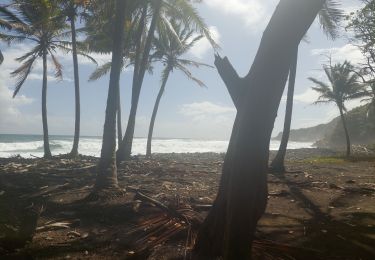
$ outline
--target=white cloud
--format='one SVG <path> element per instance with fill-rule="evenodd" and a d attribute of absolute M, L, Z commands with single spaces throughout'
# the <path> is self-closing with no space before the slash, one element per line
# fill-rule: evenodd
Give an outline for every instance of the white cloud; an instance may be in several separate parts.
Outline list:
<path fill-rule="evenodd" d="M 193 119 L 193 120 L 214 116 L 229 114 L 232 114 L 236 112 L 236 109 L 232 107 L 224 106 L 217 105 L 208 101 L 203 101 L 205 102 L 200 102 L 188 104 L 185 104 L 181 106 L 180 113 L 186 116 L 194 118 Z"/>
<path fill-rule="evenodd" d="M 325 63 L 327 62 L 329 56 L 333 57 L 332 58 L 332 62 L 334 63 L 338 62 L 342 62 L 346 60 L 350 61 L 353 64 L 363 63 L 364 61 L 364 57 L 360 50 L 355 46 L 351 44 L 346 44 L 345 46 L 339 47 L 330 48 L 314 49 L 311 50 L 311 55 L 314 56 L 321 56 L 322 60 L 321 61 Z"/>
<path fill-rule="evenodd" d="M 5 86 L 3 78 L 5 78 L 0 74 L 0 123 L 1 121 L 0 128 L 0 132 L 6 133 L 12 133 L 16 129 L 20 129 L 27 122 L 33 122 L 35 118 L 34 116 L 27 116 L 23 115 L 20 111 L 20 107 L 30 104 L 34 101 L 33 100 L 23 95 L 19 95 L 13 99 L 12 96 L 13 92 L 9 88 Z"/>
<path fill-rule="evenodd" d="M 259 24 L 263 24 L 267 21 L 270 14 L 269 9 L 270 2 L 276 2 L 274 1 L 247 0 L 208 0 L 203 2 L 209 7 L 225 14 L 231 15 L 232 17 L 236 17 L 240 19 L 244 22 L 246 26 L 255 29 L 259 28 Z"/>
<path fill-rule="evenodd" d="M 311 104 L 317 100 L 319 96 L 319 93 L 315 91 L 311 88 L 309 88 L 305 90 L 305 92 L 299 94 L 295 94 L 293 99 L 295 103 L 300 103 Z M 285 95 L 283 95 L 281 101 L 285 103 L 287 100 L 287 96 Z"/>
<path fill-rule="evenodd" d="M 315 91 L 311 88 L 308 88 L 306 91 L 300 94 L 296 94 L 294 97 L 294 100 L 298 102 L 309 104 L 311 104 L 317 100 L 319 96 L 319 93 Z"/>
<path fill-rule="evenodd" d="M 208 51 L 212 49 L 212 47 L 208 40 L 206 38 L 202 38 L 202 39 L 195 43 L 195 44 L 190 51 L 191 54 L 196 57 L 201 59 Z M 209 29 L 211 33 L 211 35 L 213 39 L 216 43 L 220 44 L 220 34 L 216 26 L 210 26 Z"/>

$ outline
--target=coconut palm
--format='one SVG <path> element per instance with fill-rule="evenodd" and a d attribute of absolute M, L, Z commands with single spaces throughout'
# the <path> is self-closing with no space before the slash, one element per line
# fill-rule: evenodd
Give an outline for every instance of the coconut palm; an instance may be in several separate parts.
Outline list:
<path fill-rule="evenodd" d="M 151 158 L 151 145 L 154 126 L 158 108 L 168 80 L 170 73 L 172 73 L 174 69 L 179 70 L 185 74 L 189 79 L 194 81 L 200 86 L 205 86 L 203 82 L 193 76 L 187 66 L 191 66 L 198 67 L 203 66 L 212 67 L 206 64 L 187 59 L 180 58 L 185 54 L 193 47 L 196 42 L 200 40 L 203 36 L 201 35 L 193 37 L 195 30 L 187 27 L 183 28 L 183 24 L 172 20 L 171 25 L 178 36 L 178 40 L 177 38 L 162 34 L 154 38 L 154 44 L 156 51 L 151 55 L 151 59 L 155 59 L 161 61 L 165 67 L 162 72 L 161 82 L 161 86 L 155 102 L 150 123 L 148 134 L 146 156 Z"/>
<path fill-rule="evenodd" d="M 361 97 L 363 91 L 364 85 L 358 82 L 359 76 L 355 73 L 353 73 L 353 66 L 347 61 L 342 63 L 338 63 L 334 65 L 324 66 L 324 71 L 329 81 L 329 84 L 326 83 L 311 77 L 308 79 L 317 85 L 312 89 L 316 91 L 321 95 L 314 104 L 327 103 L 334 103 L 338 107 L 340 114 L 341 119 L 345 133 L 346 143 L 346 156 L 350 156 L 351 149 L 349 133 L 348 132 L 345 114 L 346 111 L 345 102 L 352 99 Z"/>
<path fill-rule="evenodd" d="M 124 39 L 124 34 L 127 0 L 116 0 L 115 5 L 115 14 L 112 33 L 113 33 L 112 62 L 108 92 L 105 121 L 104 126 L 102 148 L 98 168 L 98 173 L 95 184 L 94 195 L 99 191 L 108 190 L 108 189 L 112 192 L 118 189 L 117 171 L 116 164 L 116 115 L 118 106 L 117 99 L 122 64 L 122 60 L 125 40 Z"/>
<path fill-rule="evenodd" d="M 144 41 L 144 44 L 140 44 L 143 42 L 142 37 L 139 38 L 139 42 L 137 42 L 137 49 L 135 53 L 135 61 L 133 79 L 132 92 L 131 107 L 126 132 L 117 152 L 117 156 L 118 162 L 130 159 L 135 127 L 137 109 L 142 85 L 146 70 L 153 39 L 156 31 L 160 34 L 164 31 L 168 31 L 177 38 L 177 34 L 174 32 L 170 22 L 171 17 L 180 20 L 185 24 L 194 28 L 197 32 L 202 34 L 209 40 L 213 47 L 217 47 L 217 45 L 211 37 L 208 27 L 198 13 L 189 0 L 157 0 L 154 2 L 150 2 L 150 10 L 152 10 L 152 16 L 147 35 Z"/>
<path fill-rule="evenodd" d="M 13 6 L 19 14 L 19 20 L 11 22 L 11 33 L 0 33 L 0 39 L 9 43 L 27 41 L 34 45 L 30 51 L 15 60 L 23 62 L 21 66 L 10 74 L 17 79 L 13 97 L 17 95 L 27 78 L 31 72 L 36 61 L 41 58 L 43 63 L 42 103 L 43 141 L 44 139 L 44 157 L 48 158 L 52 157 L 49 145 L 48 127 L 47 118 L 47 106 L 46 102 L 47 94 L 47 57 L 50 56 L 55 70 L 55 78 L 62 79 L 62 67 L 55 55 L 56 49 L 63 48 L 60 38 L 65 28 L 64 22 L 60 18 L 59 9 L 55 3 L 51 1 L 39 0 L 34 0 L 30 1 L 16 1 L 17 5 Z"/>
<path fill-rule="evenodd" d="M 298 57 L 298 47 L 297 45 L 295 52 L 291 58 L 291 63 L 289 75 L 287 98 L 283 132 L 282 137 L 278 151 L 270 166 L 273 171 L 280 172 L 285 172 L 285 168 L 284 164 L 287 146 L 289 139 L 291 125 L 293 106 L 293 101 L 295 85 L 295 81 L 297 65 Z M 332 0 L 328 0 L 323 4 L 323 9 L 319 12 L 318 16 L 319 22 L 324 32 L 327 36 L 333 40 L 337 38 L 339 34 L 339 25 L 341 21 L 344 16 L 342 10 L 339 9 L 339 5 L 336 1 Z"/>
<path fill-rule="evenodd" d="M 69 156 L 74 157 L 78 156 L 78 149 L 80 133 L 80 96 L 79 77 L 79 73 L 77 53 L 77 44 L 76 33 L 77 35 L 76 25 L 75 21 L 79 15 L 78 10 L 83 6 L 84 6 L 86 1 L 84 0 L 76 1 L 78 0 L 59 0 L 62 9 L 63 15 L 67 16 L 67 19 L 70 24 L 71 34 L 71 44 L 73 64 L 74 75 L 75 97 L 75 125 L 73 146 Z"/>
<path fill-rule="evenodd" d="M 124 45 L 122 68 L 123 70 L 130 66 L 135 66 L 135 53 L 141 53 L 140 48 L 144 47 L 144 40 L 146 32 L 146 26 L 148 11 L 148 1 L 132 1 L 128 3 L 127 12 L 127 20 L 125 28 L 125 39 L 126 41 Z M 86 28 L 88 35 L 86 42 L 91 51 L 110 54 L 112 46 L 112 37 L 108 33 L 111 22 L 112 13 L 108 7 L 103 10 L 100 7 L 99 12 L 94 11 L 95 14 L 87 17 L 87 21 Z M 111 68 L 111 62 L 107 62 L 96 69 L 90 76 L 89 81 L 96 80 L 109 73 Z M 118 145 L 120 146 L 122 139 L 121 109 L 120 90 L 119 88 L 118 98 L 117 129 Z M 149 63 L 146 63 L 147 68 L 151 73 L 152 69 Z M 97 20 L 97 16 L 103 17 L 101 19 Z M 141 55 L 137 55 L 138 62 Z"/>

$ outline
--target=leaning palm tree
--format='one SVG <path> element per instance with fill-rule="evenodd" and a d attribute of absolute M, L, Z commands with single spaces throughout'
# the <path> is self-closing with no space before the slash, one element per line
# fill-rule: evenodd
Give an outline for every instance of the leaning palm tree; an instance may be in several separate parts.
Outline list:
<path fill-rule="evenodd" d="M 285 165 L 284 165 L 287 146 L 289 139 L 291 125 L 293 106 L 293 101 L 295 85 L 295 80 L 297 67 L 298 55 L 298 47 L 297 45 L 295 52 L 291 58 L 291 63 L 289 75 L 288 86 L 287 98 L 283 132 L 282 133 L 282 137 L 278 151 L 270 166 L 273 171 L 283 173 L 281 172 L 285 172 Z M 339 34 L 338 31 L 340 22 L 344 16 L 342 10 L 340 10 L 336 1 L 332 0 L 327 0 L 324 4 L 322 10 L 318 13 L 319 22 L 324 32 L 327 36 L 333 40 L 337 38 Z"/>
<path fill-rule="evenodd" d="M 359 83 L 357 74 L 352 72 L 354 67 L 347 61 L 343 63 L 338 63 L 332 66 L 331 64 L 323 67 L 326 75 L 329 81 L 329 84 L 326 83 L 311 77 L 308 79 L 317 85 L 312 89 L 316 91 L 320 94 L 318 99 L 313 104 L 328 103 L 334 103 L 338 107 L 345 134 L 346 142 L 346 156 L 350 156 L 351 148 L 350 140 L 346 121 L 345 112 L 347 111 L 345 106 L 345 102 L 352 99 L 361 97 L 363 91 L 364 85 Z"/>
<path fill-rule="evenodd" d="M 50 56 L 55 69 L 55 77 L 61 79 L 62 77 L 62 67 L 55 55 L 55 50 L 61 47 L 63 48 L 60 38 L 65 28 L 64 23 L 61 19 L 58 7 L 54 2 L 42 0 L 34 0 L 30 1 L 16 1 L 14 8 L 19 15 L 19 20 L 11 22 L 11 32 L 7 33 L 0 33 L 0 39 L 9 43 L 27 41 L 34 45 L 30 51 L 15 60 L 23 62 L 21 66 L 10 74 L 17 79 L 13 97 L 15 97 L 31 72 L 36 61 L 41 58 L 43 63 L 42 99 L 42 117 L 43 126 L 44 158 L 51 158 L 52 156 L 49 145 L 48 127 L 47 118 L 47 106 L 46 102 L 47 94 L 47 57 Z"/>
<path fill-rule="evenodd" d="M 133 79 L 131 107 L 129 115 L 128 122 L 124 137 L 117 152 L 117 156 L 118 162 L 130 159 L 134 134 L 135 128 L 136 116 L 140 94 L 149 58 L 149 54 L 152 46 L 152 42 L 156 32 L 169 31 L 176 37 L 177 37 L 170 23 L 171 17 L 180 20 L 185 24 L 194 28 L 198 32 L 204 35 L 209 40 L 213 47 L 217 47 L 217 45 L 211 37 L 209 29 L 192 4 L 190 0 L 158 0 L 154 1 L 145 1 L 150 3 L 150 9 L 152 12 L 152 17 L 145 38 L 139 37 L 137 44 L 137 49 L 135 53 L 135 59 Z"/>
<path fill-rule="evenodd" d="M 151 59 L 155 59 L 161 61 L 165 67 L 162 73 L 161 86 L 155 102 L 150 122 L 148 134 L 146 156 L 151 158 L 151 145 L 154 126 L 158 108 L 168 80 L 170 73 L 172 73 L 174 69 L 179 70 L 185 74 L 189 79 L 194 81 L 200 86 L 205 86 L 203 82 L 193 76 L 187 67 L 188 66 L 193 66 L 198 67 L 203 66 L 212 67 L 209 65 L 180 57 L 185 54 L 193 47 L 196 42 L 200 40 L 203 36 L 201 35 L 193 37 L 195 30 L 187 27 L 183 28 L 183 24 L 172 20 L 171 25 L 179 38 L 177 39 L 173 36 L 161 34 L 153 40 L 156 51 L 151 55 Z"/>

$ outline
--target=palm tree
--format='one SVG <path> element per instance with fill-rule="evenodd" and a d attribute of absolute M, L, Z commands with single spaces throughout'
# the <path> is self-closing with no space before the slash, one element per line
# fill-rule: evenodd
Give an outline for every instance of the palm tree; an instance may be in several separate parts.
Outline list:
<path fill-rule="evenodd" d="M 79 77 L 79 73 L 77 53 L 77 44 L 76 33 L 77 33 L 75 21 L 78 16 L 78 9 L 85 5 L 85 0 L 79 0 L 81 1 L 73 0 L 60 0 L 63 14 L 65 15 L 70 23 L 71 35 L 71 44 L 73 64 L 74 74 L 75 98 L 75 125 L 73 146 L 69 156 L 73 157 L 73 158 L 78 156 L 78 151 L 80 132 L 80 94 Z"/>
<path fill-rule="evenodd" d="M 122 60 L 125 42 L 124 37 L 125 22 L 126 14 L 127 0 L 116 0 L 115 5 L 115 16 L 113 26 L 112 64 L 111 68 L 105 119 L 103 135 L 103 139 L 101 152 L 101 156 L 99 161 L 97 178 L 95 183 L 94 194 L 99 191 L 108 190 L 112 192 L 118 189 L 117 171 L 116 162 L 116 115 L 118 106 L 117 98 L 122 64 Z"/>
<path fill-rule="evenodd" d="M 150 58 L 161 61 L 165 67 L 162 73 L 161 86 L 155 102 L 150 122 L 147 143 L 146 156 L 151 158 L 151 145 L 154 125 L 161 98 L 165 90 L 166 84 L 170 74 L 174 69 L 179 70 L 185 74 L 189 79 L 195 81 L 200 87 L 205 86 L 203 82 L 193 76 L 187 67 L 188 66 L 193 66 L 197 67 L 204 66 L 211 67 L 210 65 L 186 59 L 180 58 L 180 57 L 188 52 L 194 45 L 198 41 L 204 36 L 200 35 L 193 38 L 195 30 L 187 27 L 182 29 L 183 24 L 172 20 L 171 25 L 179 38 L 177 39 L 168 35 L 160 35 L 154 39 L 154 45 L 156 49 L 155 53 L 152 54 Z"/>
<path fill-rule="evenodd" d="M 21 18 L 11 23 L 11 33 L 0 33 L 0 39 L 9 43 L 27 41 L 34 44 L 33 49 L 15 60 L 23 63 L 20 67 L 10 74 L 17 78 L 16 86 L 14 92 L 13 97 L 15 97 L 23 85 L 31 71 L 35 62 L 41 57 L 43 64 L 42 102 L 42 118 L 43 126 L 44 158 L 51 158 L 52 156 L 49 145 L 48 127 L 47 118 L 47 106 L 46 102 L 47 96 L 47 56 L 50 56 L 55 69 L 55 77 L 62 79 L 62 67 L 55 56 L 55 50 L 59 48 L 64 48 L 60 39 L 65 28 L 64 23 L 60 17 L 59 9 L 53 1 L 35 0 L 31 1 L 17 1 L 17 5 L 14 6 Z"/>
<path fill-rule="evenodd" d="M 148 3 L 147 1 L 131 1 L 127 6 L 128 19 L 125 27 L 126 41 L 124 47 L 122 69 L 124 69 L 134 64 L 136 50 L 144 44 L 140 42 L 140 38 L 145 32 L 145 25 L 147 17 Z M 89 16 L 86 15 L 86 29 L 88 36 L 85 42 L 91 51 L 102 53 L 110 53 L 112 46 L 112 36 L 108 33 L 112 20 L 112 10 L 107 4 L 105 9 L 96 7 L 93 15 Z M 90 76 L 89 81 L 96 80 L 110 72 L 111 66 L 111 62 L 108 62 L 98 67 Z M 120 89 L 119 87 L 118 100 L 117 125 L 117 130 L 118 146 L 120 146 L 122 139 L 121 107 L 120 93 Z M 151 68 L 147 63 L 147 68 L 150 72 Z M 103 3 L 98 3 L 101 8 Z"/>
<path fill-rule="evenodd" d="M 281 173 L 285 172 L 285 165 L 284 165 L 287 146 L 289 139 L 291 125 L 293 106 L 293 101 L 295 85 L 295 81 L 297 65 L 298 57 L 298 46 L 295 51 L 296 52 L 292 57 L 289 75 L 287 98 L 283 132 L 282 137 L 278 151 L 270 166 L 273 171 Z M 324 4 L 322 10 L 318 13 L 319 22 L 322 28 L 324 33 L 333 40 L 337 38 L 339 34 L 338 31 L 339 25 L 341 20 L 344 16 L 342 12 L 338 7 L 339 4 L 333 0 L 327 0 Z"/>
<path fill-rule="evenodd" d="M 132 92 L 131 107 L 127 126 L 124 137 L 117 152 L 118 163 L 121 161 L 130 159 L 135 127 L 137 109 L 142 86 L 148 61 L 153 39 L 156 31 L 160 34 L 164 31 L 170 31 L 175 37 L 176 35 L 169 21 L 172 15 L 176 19 L 181 20 L 184 24 L 195 27 L 196 31 L 202 33 L 209 40 L 213 47 L 217 47 L 217 44 L 213 40 L 207 26 L 189 0 L 157 0 L 151 3 L 152 17 L 147 34 L 146 38 L 139 37 L 136 45 L 138 47 L 135 53 L 134 71 L 133 78 Z"/>
<path fill-rule="evenodd" d="M 364 85 L 357 82 L 359 77 L 356 73 L 353 73 L 353 67 L 347 60 L 343 63 L 338 63 L 334 65 L 324 66 L 324 71 L 329 81 L 329 85 L 317 79 L 310 77 L 309 79 L 317 85 L 312 89 L 316 91 L 320 94 L 318 100 L 313 104 L 326 103 L 335 103 L 339 110 L 341 119 L 345 133 L 346 143 L 346 156 L 350 156 L 351 147 L 349 135 L 345 116 L 344 112 L 346 112 L 345 102 L 352 99 L 361 97 Z"/>

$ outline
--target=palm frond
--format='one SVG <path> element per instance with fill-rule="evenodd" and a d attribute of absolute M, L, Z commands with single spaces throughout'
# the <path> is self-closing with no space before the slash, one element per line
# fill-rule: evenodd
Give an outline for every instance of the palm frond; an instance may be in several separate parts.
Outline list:
<path fill-rule="evenodd" d="M 203 34 L 207 38 L 211 45 L 215 50 L 220 49 L 220 47 L 214 40 L 208 27 L 204 20 L 199 14 L 197 10 L 190 1 L 186 0 L 167 0 L 166 3 L 173 14 L 178 18 L 184 21 L 185 25 L 190 25 L 195 27 L 195 30 Z"/>
<path fill-rule="evenodd" d="M 336 39 L 339 35 L 339 28 L 340 24 L 344 17 L 345 17 L 343 12 L 340 8 L 340 3 L 333 0 L 328 0 L 324 3 L 323 7 L 319 13 L 319 21 L 322 28 L 326 35 L 332 39 Z"/>
<path fill-rule="evenodd" d="M 186 68 L 183 66 L 179 64 L 177 64 L 176 68 L 183 72 L 187 77 L 195 82 L 201 87 L 206 87 L 206 85 L 200 80 L 194 77 L 190 71 Z"/>
<path fill-rule="evenodd" d="M 13 98 L 15 97 L 21 88 L 23 84 L 27 78 L 30 73 L 30 72 L 37 57 L 35 55 L 31 57 L 26 61 L 18 68 L 14 71 L 10 73 L 14 77 L 16 77 L 16 84 L 15 89 L 13 94 Z"/>
<path fill-rule="evenodd" d="M 51 58 L 53 62 L 55 70 L 55 78 L 59 78 L 57 79 L 62 80 L 62 66 L 58 61 L 55 56 L 52 52 L 50 52 Z"/>
<path fill-rule="evenodd" d="M 201 66 L 212 68 L 214 68 L 213 66 L 208 64 L 194 61 L 185 59 L 178 59 L 178 62 L 181 63 L 181 64 L 187 66 L 185 65 L 193 66 L 199 68 Z"/>
<path fill-rule="evenodd" d="M 110 72 L 112 63 L 110 62 L 108 62 L 100 66 L 90 75 L 89 80 L 89 81 L 93 81 L 98 79 Z"/>

